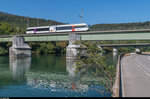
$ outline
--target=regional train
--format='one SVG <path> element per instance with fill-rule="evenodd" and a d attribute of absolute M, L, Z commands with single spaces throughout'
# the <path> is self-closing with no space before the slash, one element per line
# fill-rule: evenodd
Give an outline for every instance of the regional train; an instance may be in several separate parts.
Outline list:
<path fill-rule="evenodd" d="M 79 24 L 74 24 L 60 25 L 47 26 L 35 27 L 28 27 L 26 33 L 29 34 L 33 34 L 44 33 L 59 32 L 69 32 L 84 31 L 88 31 L 89 30 L 89 26 L 85 23 L 81 23 Z"/>

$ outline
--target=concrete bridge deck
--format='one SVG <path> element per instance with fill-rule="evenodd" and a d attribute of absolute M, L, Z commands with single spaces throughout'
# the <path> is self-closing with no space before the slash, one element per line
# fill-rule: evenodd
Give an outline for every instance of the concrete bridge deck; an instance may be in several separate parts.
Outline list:
<path fill-rule="evenodd" d="M 128 56 L 124 56 L 121 61 L 121 72 L 122 88 L 122 96 L 125 97 L 150 97 L 150 56 L 148 55 L 132 55 Z"/>

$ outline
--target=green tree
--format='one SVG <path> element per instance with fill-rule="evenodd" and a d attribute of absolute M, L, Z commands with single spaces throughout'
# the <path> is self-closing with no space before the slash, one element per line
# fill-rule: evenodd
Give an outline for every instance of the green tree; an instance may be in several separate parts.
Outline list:
<path fill-rule="evenodd" d="M 0 34 L 4 33 L 4 32 L 0 27 Z"/>
<path fill-rule="evenodd" d="M 4 35 L 7 35 L 14 34 L 18 31 L 9 24 L 4 22 L 3 22 L 1 23 L 0 24 L 0 33 Z"/>
<path fill-rule="evenodd" d="M 52 54 L 56 53 L 55 48 L 57 46 L 53 46 L 55 45 L 51 42 L 48 42 L 46 46 L 47 50 L 46 48 L 46 53 L 44 54 Z"/>
<path fill-rule="evenodd" d="M 7 55 L 8 53 L 9 52 L 2 47 L 0 47 L 0 55 Z"/>
<path fill-rule="evenodd" d="M 60 42 L 56 42 L 56 46 L 55 49 L 56 53 L 65 53 L 66 52 L 66 48 L 68 43 L 65 41 L 58 41 Z"/>
<path fill-rule="evenodd" d="M 101 85 L 105 86 L 106 90 L 105 93 L 111 93 L 112 95 L 113 91 L 114 90 L 112 90 L 115 78 L 116 69 L 114 65 L 107 66 L 105 62 L 106 58 L 107 57 L 103 57 L 100 53 L 102 53 L 102 51 L 97 45 L 99 44 L 95 42 L 87 42 L 81 41 L 77 41 L 76 44 L 80 44 L 81 48 L 80 52 L 79 50 L 79 55 L 80 61 L 76 63 L 77 65 L 77 69 L 79 70 L 75 72 L 77 72 L 81 70 L 84 68 L 88 69 L 86 68 L 96 67 L 93 72 L 93 75 L 97 77 L 98 76 L 100 80 L 101 84 Z M 99 92 L 101 92 L 100 90 Z"/>

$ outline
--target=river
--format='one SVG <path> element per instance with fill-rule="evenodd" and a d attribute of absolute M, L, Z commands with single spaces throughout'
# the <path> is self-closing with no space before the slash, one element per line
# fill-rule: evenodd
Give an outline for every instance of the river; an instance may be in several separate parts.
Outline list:
<path fill-rule="evenodd" d="M 95 88 L 99 90 L 106 90 L 103 86 L 99 84 L 99 80 L 88 73 L 89 71 L 84 70 L 77 73 L 73 72 L 76 70 L 75 65 L 76 61 L 66 60 L 66 56 L 64 55 L 41 55 L 37 56 L 34 56 L 26 58 L 17 58 L 19 59 L 14 58 L 10 58 L 7 56 L 0 56 L 0 97 L 100 97 L 109 96 L 109 95 L 104 93 L 100 94 Z M 110 65 L 116 65 L 118 56 L 119 54 L 113 56 L 112 53 L 108 53 L 103 56 L 108 56 L 107 59 L 107 64 Z M 82 73 L 83 71 L 87 73 Z"/>

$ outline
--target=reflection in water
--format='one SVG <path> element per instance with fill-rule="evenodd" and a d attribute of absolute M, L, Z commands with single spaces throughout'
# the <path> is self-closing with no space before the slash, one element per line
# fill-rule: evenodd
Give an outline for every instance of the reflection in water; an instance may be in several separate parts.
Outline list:
<path fill-rule="evenodd" d="M 57 92 L 62 90 L 59 88 L 63 88 L 65 89 L 66 87 L 70 87 L 64 82 L 68 82 L 67 75 L 63 74 L 50 73 L 36 72 L 38 73 L 34 72 L 29 72 L 26 74 L 27 78 L 27 84 L 30 88 L 31 85 L 31 88 L 46 89 L 50 89 L 48 90 L 53 91 Z"/>
<path fill-rule="evenodd" d="M 23 78 L 26 71 L 29 71 L 31 64 L 31 57 L 26 57 L 22 58 L 9 58 L 10 68 L 10 69 L 12 72 L 13 79 L 14 78 L 16 78 L 19 79 L 17 78 L 22 79 Z"/>
<path fill-rule="evenodd" d="M 43 97 L 41 96 L 48 97 L 65 97 L 69 96 L 72 97 L 76 97 L 81 96 L 81 97 L 85 96 L 86 97 L 90 96 L 97 97 L 102 96 L 95 89 L 95 88 L 100 90 L 102 91 L 106 89 L 104 87 L 100 85 L 100 78 L 93 75 L 92 74 L 95 67 L 91 66 L 92 67 L 85 68 L 75 73 L 76 69 L 76 61 L 70 60 L 66 60 L 66 56 L 48 55 L 46 56 L 34 56 L 26 58 L 14 58 L 4 57 L 0 57 L 0 75 L 1 73 L 0 79 L 1 83 L 0 84 L 0 97 L 5 97 L 3 96 L 12 97 L 19 97 L 17 96 L 26 97 Z M 107 60 L 109 64 L 113 63 L 112 57 L 113 59 L 112 53 L 110 54 L 105 54 L 109 56 Z M 31 60 L 32 58 L 32 62 L 31 64 Z"/>
<path fill-rule="evenodd" d="M 27 84 L 28 86 L 32 86 L 33 88 L 48 89 L 55 92 L 59 92 L 63 90 L 67 91 L 71 91 L 82 92 L 88 91 L 88 87 L 89 88 L 87 84 L 82 84 L 78 82 L 79 78 L 80 80 L 81 72 L 75 73 L 76 67 L 76 61 L 72 60 L 67 60 L 66 63 L 66 70 L 67 70 L 69 74 L 50 72 L 49 73 L 39 72 L 29 72 L 26 74 L 27 78 Z"/>
<path fill-rule="evenodd" d="M 69 77 L 71 81 L 71 85 L 73 90 L 77 89 L 76 88 L 76 85 L 75 84 L 79 78 L 81 74 L 80 75 L 80 71 L 79 73 L 75 73 L 76 69 L 76 60 L 66 60 L 66 69 L 69 74 Z"/>
<path fill-rule="evenodd" d="M 76 70 L 76 66 L 77 68 L 76 64 L 77 60 L 66 60 L 66 66 L 67 68 L 66 69 L 69 74 L 69 77 L 71 82 L 71 86 L 74 91 L 78 91 L 78 89 L 82 88 L 82 90 L 87 91 L 88 90 L 88 86 L 86 83 L 85 85 L 81 84 L 78 83 L 78 80 L 80 80 L 81 74 L 81 72 L 85 70 L 85 69 L 81 71 L 75 72 Z"/>
<path fill-rule="evenodd" d="M 82 91 L 83 92 L 88 91 L 89 86 L 87 84 L 83 84 L 79 83 L 79 79 L 80 80 L 82 75 L 80 74 L 86 69 L 76 72 L 75 73 L 76 69 L 77 66 L 76 65 L 77 60 L 66 60 L 66 69 L 69 74 L 69 76 L 71 83 L 71 88 L 75 91 Z"/>

